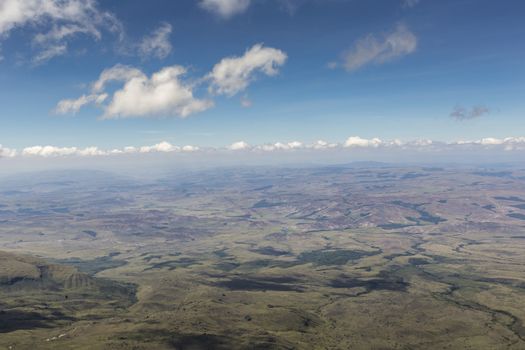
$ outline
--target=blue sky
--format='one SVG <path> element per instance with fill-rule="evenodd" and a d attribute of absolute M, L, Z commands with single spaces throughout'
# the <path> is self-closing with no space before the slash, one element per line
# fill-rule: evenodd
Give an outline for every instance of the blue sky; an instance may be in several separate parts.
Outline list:
<path fill-rule="evenodd" d="M 93 1 L 62 0 L 75 10 L 70 19 L 55 6 L 59 0 L 45 0 L 51 9 L 47 15 L 25 18 L 10 10 L 9 6 L 23 4 L 38 13 L 34 0 L 0 0 L 0 106 L 0 145 L 17 149 L 37 145 L 114 148 L 155 144 L 164 141 L 180 145 L 190 144 L 205 147 L 225 146 L 241 140 L 251 144 L 298 141 L 309 143 L 320 139 L 342 143 L 349 137 L 413 140 L 428 139 L 445 141 L 524 136 L 525 87 L 524 2 L 517 0 L 445 0 L 441 1 L 363 0 L 185 0 L 173 1 L 105 0 Z M 151 75 L 167 67 L 185 67 L 185 75 L 172 76 L 173 82 L 182 84 L 180 94 L 191 92 L 192 97 L 156 96 L 141 101 L 138 113 L 137 96 L 124 89 L 130 77 L 106 83 L 96 95 L 108 94 L 102 104 L 87 103 L 78 109 L 68 108 L 60 114 L 56 111 L 58 102 L 95 94 L 91 86 L 104 71 L 117 65 L 140 71 L 148 85 Z M 236 77 L 234 82 L 210 74 L 227 56 L 238 59 L 228 69 L 235 74 L 235 67 L 245 65 L 245 75 Z M 150 45 L 159 28 L 170 29 L 155 45 Z M 250 60 L 247 51 L 262 43 L 260 55 Z M 62 38 L 55 33 L 63 27 L 78 31 Z M 116 97 L 119 92 L 125 95 L 120 102 Z M 191 105 L 190 113 L 180 112 Z M 166 105 L 154 106 L 158 99 Z"/>

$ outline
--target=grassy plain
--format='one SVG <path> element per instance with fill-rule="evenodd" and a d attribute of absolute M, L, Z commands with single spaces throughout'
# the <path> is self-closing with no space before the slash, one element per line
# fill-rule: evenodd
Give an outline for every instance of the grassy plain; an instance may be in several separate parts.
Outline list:
<path fill-rule="evenodd" d="M 351 166 L 291 169 L 263 168 L 231 169 L 171 176 L 149 181 L 119 177 L 104 173 L 50 173 L 28 178 L 4 179 L 0 189 L 0 349 L 203 349 L 525 349 L 525 233 L 525 171 L 517 169 L 505 171 L 486 169 L 449 169 L 379 165 L 367 168 Z"/>

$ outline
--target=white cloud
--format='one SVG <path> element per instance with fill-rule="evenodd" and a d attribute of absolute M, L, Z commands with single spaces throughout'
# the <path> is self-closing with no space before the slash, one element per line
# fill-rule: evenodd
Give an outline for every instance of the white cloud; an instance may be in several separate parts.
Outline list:
<path fill-rule="evenodd" d="M 398 147 L 403 145 L 403 142 L 402 141 L 398 139 L 393 139 L 395 140 L 392 140 L 388 143 L 392 146 L 398 146 Z"/>
<path fill-rule="evenodd" d="M 369 139 L 364 139 L 358 136 L 352 136 L 347 139 L 344 145 L 346 147 L 371 147 L 376 148 L 382 145 L 383 141 L 377 138 Z"/>
<path fill-rule="evenodd" d="M 223 94 L 231 96 L 247 88 L 254 79 L 258 71 L 270 76 L 278 74 L 278 67 L 283 65 L 287 58 L 286 54 L 277 49 L 264 47 L 259 44 L 247 50 L 243 56 L 226 58 L 215 65 L 211 73 L 194 83 L 185 82 L 182 78 L 188 72 L 185 67 L 174 65 L 163 68 L 149 77 L 139 69 L 129 66 L 118 64 L 111 68 L 104 70 L 96 81 L 91 84 L 91 92 L 76 99 L 65 99 L 58 102 L 55 111 L 60 114 L 75 113 L 85 105 L 95 103 L 104 109 L 104 118 L 148 117 L 155 116 L 173 116 L 186 117 L 192 114 L 204 111 L 212 107 L 215 103 L 209 98 L 199 99 L 194 96 L 194 90 L 198 84 L 210 82 L 209 91 L 218 94 Z M 122 83 L 121 87 L 111 94 L 108 90 L 108 85 L 113 82 Z M 241 100 L 241 106 L 246 107 L 251 106 L 251 102 L 245 95 Z"/>
<path fill-rule="evenodd" d="M 0 5 L 0 39 L 9 36 L 10 32 L 19 28 L 26 27 L 32 29 L 41 30 L 34 37 L 32 44 L 38 52 L 32 61 L 36 64 L 40 64 L 52 58 L 66 53 L 69 40 L 81 34 L 90 36 L 97 40 L 101 38 L 104 30 L 116 33 L 122 33 L 122 27 L 119 21 L 109 12 L 101 11 L 98 7 L 96 0 L 1 0 Z"/>
<path fill-rule="evenodd" d="M 322 140 L 319 140 L 310 146 L 310 147 L 314 149 L 319 149 L 317 150 L 325 149 L 334 148 L 338 146 L 338 144 L 334 143 L 330 143 L 326 141 Z"/>
<path fill-rule="evenodd" d="M 75 114 L 84 106 L 91 103 L 95 103 L 98 105 L 102 104 L 108 96 L 107 94 L 103 93 L 104 94 L 99 94 L 83 95 L 76 99 L 65 99 L 59 102 L 55 108 L 55 112 L 59 114 L 66 114 L 70 113 Z"/>
<path fill-rule="evenodd" d="M 393 32 L 384 34 L 382 38 L 377 38 L 375 35 L 371 34 L 357 41 L 353 48 L 344 53 L 342 65 L 347 71 L 355 71 L 369 64 L 382 64 L 407 55 L 413 53 L 417 47 L 417 38 L 404 24 L 398 24 Z"/>
<path fill-rule="evenodd" d="M 208 76 L 211 81 L 210 90 L 217 94 L 222 94 L 232 96 L 246 89 L 258 71 L 270 76 L 275 76 L 278 72 L 278 68 L 286 62 L 287 56 L 283 51 L 273 48 L 265 47 L 261 44 L 257 44 L 247 50 L 243 56 L 225 58 L 215 65 L 212 71 Z"/>
<path fill-rule="evenodd" d="M 429 139 L 417 139 L 419 140 L 414 140 L 407 143 L 406 144 L 410 146 L 415 146 L 422 147 L 431 146 L 435 142 Z"/>
<path fill-rule="evenodd" d="M 251 0 L 202 0 L 198 3 L 202 8 L 208 11 L 213 13 L 218 16 L 226 19 L 230 18 L 235 15 L 245 12 L 251 4 Z"/>
<path fill-rule="evenodd" d="M 55 57 L 63 55 L 67 52 L 67 46 L 64 44 L 57 44 L 48 47 L 39 52 L 33 59 L 32 62 L 36 65 L 42 64 L 43 63 Z"/>
<path fill-rule="evenodd" d="M 200 148 L 196 146 L 188 145 L 181 147 L 172 145 L 168 142 L 164 141 L 154 145 L 138 147 L 131 146 L 125 147 L 122 149 L 102 150 L 97 147 L 88 147 L 84 148 L 72 147 L 38 146 L 27 147 L 22 150 L 21 155 L 27 157 L 58 157 L 75 156 L 86 157 L 103 156 L 129 154 L 160 153 L 185 152 L 195 152 L 200 150 Z M 0 145 L 0 157 L 13 157 L 17 155 L 16 151 L 11 149 L 3 148 Z"/>
<path fill-rule="evenodd" d="M 109 153 L 108 152 L 101 150 L 96 147 L 88 147 L 86 148 L 77 150 L 77 154 L 81 156 L 101 156 L 106 155 Z"/>
<path fill-rule="evenodd" d="M 300 149 L 304 148 L 304 146 L 302 142 L 297 141 L 293 141 L 293 142 L 284 143 L 280 142 L 278 142 L 271 144 L 267 144 L 256 147 L 256 149 L 262 150 L 265 151 L 270 151 L 287 150 Z"/>
<path fill-rule="evenodd" d="M 509 137 L 504 139 L 504 143 L 503 143 L 505 151 L 525 151 L 525 137 Z"/>
<path fill-rule="evenodd" d="M 170 152 L 179 151 L 180 147 L 175 146 L 165 141 L 160 143 L 159 143 L 152 146 L 144 146 L 139 149 L 140 154 L 141 153 L 162 152 L 167 153 L 165 152 Z"/>
<path fill-rule="evenodd" d="M 64 156 L 75 155 L 79 150 L 75 147 L 66 147 L 44 146 L 33 146 L 31 147 L 27 147 L 22 150 L 22 155 L 27 156 L 39 156 L 43 157 Z"/>
<path fill-rule="evenodd" d="M 114 118 L 161 116 L 173 116 L 186 117 L 194 113 L 200 112 L 212 107 L 213 101 L 206 99 L 196 99 L 193 94 L 193 86 L 182 81 L 182 76 L 187 72 L 183 66 L 174 66 L 166 67 L 155 73 L 149 78 L 141 71 L 133 67 L 117 65 L 102 72 L 98 80 L 92 84 L 92 94 L 71 100 L 63 100 L 58 103 L 56 111 L 63 114 L 77 111 L 88 103 L 96 103 L 104 108 L 104 117 L 109 119 Z M 105 91 L 109 82 L 119 82 L 124 83 L 122 87 L 116 90 L 110 98 Z M 107 104 L 102 106 L 101 102 L 108 100 Z"/>
<path fill-rule="evenodd" d="M 500 145 L 506 142 L 505 141 L 505 140 L 494 138 L 490 138 L 490 137 L 488 138 L 484 138 L 480 140 L 475 142 L 476 143 L 478 143 L 482 145 Z M 509 140 L 510 142 L 510 139 Z"/>
<path fill-rule="evenodd" d="M 154 31 L 149 35 L 143 38 L 138 47 L 139 54 L 143 57 L 147 57 L 151 56 L 156 57 L 160 59 L 167 57 L 172 50 L 172 46 L 170 42 L 170 35 L 172 32 L 172 26 L 167 23 L 163 23 Z"/>
<path fill-rule="evenodd" d="M 214 152 L 233 152 L 240 151 L 262 153 L 302 151 L 309 152 L 358 152 L 367 150 L 378 152 L 402 152 L 406 151 L 427 152 L 454 152 L 464 150 L 477 150 L 481 152 L 486 150 L 510 152 L 525 152 L 525 137 L 517 137 L 497 138 L 489 137 L 471 141 L 461 140 L 447 143 L 425 139 L 420 139 L 403 142 L 397 139 L 391 140 L 381 140 L 377 138 L 366 139 L 356 136 L 352 136 L 342 143 L 332 143 L 320 140 L 310 144 L 297 141 L 289 142 L 278 142 L 252 146 L 244 141 L 236 142 L 227 147 L 211 148 L 202 148 L 192 145 L 178 146 L 165 141 L 153 145 L 140 147 L 130 146 L 119 149 L 104 150 L 94 146 L 85 148 L 73 147 L 37 146 L 24 148 L 20 153 L 16 150 L 0 146 L 0 158 L 27 157 L 87 157 L 161 153 L 166 154 L 175 153 L 210 154 Z"/>
<path fill-rule="evenodd" d="M 194 98 L 192 86 L 181 81 L 181 77 L 186 73 L 186 69 L 181 66 L 170 66 L 162 69 L 154 74 L 149 78 L 143 76 L 133 78 L 127 81 L 122 89 L 116 91 L 111 100 L 104 113 L 105 118 L 119 118 L 149 116 L 175 116 L 186 117 L 192 114 L 204 111 L 212 107 L 214 103 L 210 100 Z"/>
<path fill-rule="evenodd" d="M 25 156 L 55 157 L 68 156 L 100 156 L 107 155 L 108 152 L 101 150 L 97 147 L 89 147 L 85 148 L 69 147 L 42 146 L 34 146 L 22 149 L 22 155 Z"/>
<path fill-rule="evenodd" d="M 200 148 L 199 147 L 190 145 L 185 145 L 187 146 L 184 146 L 180 149 L 184 152 L 196 152 L 200 150 Z"/>
<path fill-rule="evenodd" d="M 239 141 L 232 144 L 228 147 L 231 150 L 235 151 L 242 150 L 246 150 L 250 148 L 250 145 L 247 143 L 243 141 Z"/>
<path fill-rule="evenodd" d="M 133 146 L 128 146 L 124 148 L 123 153 L 133 153 L 137 152 L 137 148 Z"/>
<path fill-rule="evenodd" d="M 17 154 L 16 150 L 3 147 L 0 143 L 0 158 L 11 158 L 16 156 Z"/>
<path fill-rule="evenodd" d="M 105 70 L 100 74 L 99 79 L 92 84 L 92 90 L 94 93 L 103 91 L 107 83 L 112 82 L 125 82 L 135 78 L 147 79 L 146 75 L 138 69 L 133 67 L 120 64 L 118 64 Z"/>
<path fill-rule="evenodd" d="M 164 141 L 157 144 L 150 146 L 143 146 L 139 148 L 133 147 L 127 147 L 120 152 L 123 153 L 162 153 L 183 152 L 196 152 L 200 150 L 200 148 L 196 146 L 188 145 L 181 147 L 173 145 L 168 142 Z"/>
<path fill-rule="evenodd" d="M 291 149 L 303 148 L 303 146 L 304 146 L 302 142 L 297 141 L 294 141 L 287 143 L 287 147 L 289 147 Z"/>
<path fill-rule="evenodd" d="M 480 146 L 486 149 L 501 148 L 507 151 L 525 151 L 525 137 L 513 137 L 501 138 L 487 137 L 477 140 L 471 141 L 467 141 L 463 140 L 450 143 L 449 145 L 456 146 L 473 147 Z"/>

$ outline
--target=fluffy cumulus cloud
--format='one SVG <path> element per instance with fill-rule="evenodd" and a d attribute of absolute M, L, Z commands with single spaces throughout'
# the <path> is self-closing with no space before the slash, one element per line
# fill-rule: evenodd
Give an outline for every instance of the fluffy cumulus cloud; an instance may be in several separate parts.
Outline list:
<path fill-rule="evenodd" d="M 277 74 L 281 66 L 285 64 L 288 56 L 283 51 L 273 48 L 265 47 L 261 44 L 256 44 L 245 52 L 243 56 L 224 58 L 214 66 L 212 71 L 208 76 L 211 81 L 210 90 L 217 94 L 222 94 L 232 96 L 246 89 L 255 77 L 256 73 L 260 72 L 269 76 L 273 76 Z"/>
<path fill-rule="evenodd" d="M 184 152 L 195 152 L 199 150 L 199 147 L 190 145 L 183 146 L 181 147 L 172 145 L 171 143 L 165 141 L 149 146 L 136 147 L 130 146 L 119 149 L 103 150 L 97 147 L 89 147 L 85 148 L 73 147 L 39 146 L 25 147 L 20 154 L 24 157 L 42 157 L 46 158 L 51 157 L 58 157 L 77 156 L 84 157 L 105 156 L 129 154 L 163 153 Z M 2 151 L 5 150 L 6 157 L 13 157 L 17 155 L 16 150 L 3 149 L 0 145 L 0 156 L 2 156 Z"/>
<path fill-rule="evenodd" d="M 237 142 L 227 147 L 228 150 L 233 151 L 276 152 L 290 152 L 302 150 L 325 151 L 335 150 L 353 152 L 357 152 L 369 150 L 386 151 L 392 150 L 405 151 L 428 151 L 437 152 L 456 151 L 462 149 L 491 149 L 509 151 L 525 151 L 525 137 L 510 137 L 501 139 L 495 138 L 487 138 L 471 141 L 457 141 L 448 143 L 426 139 L 418 139 L 407 141 L 402 141 L 398 139 L 386 140 L 375 138 L 368 139 L 357 136 L 351 136 L 345 142 L 339 143 L 329 142 L 321 140 L 311 143 L 305 143 L 297 141 L 289 142 L 279 142 L 253 146 L 243 141 Z"/>
<path fill-rule="evenodd" d="M 152 56 L 161 59 L 167 57 L 172 50 L 172 46 L 170 41 L 170 37 L 172 30 L 172 26 L 167 23 L 163 23 L 152 33 L 149 35 L 144 37 L 138 46 L 139 53 L 143 58 Z"/>
<path fill-rule="evenodd" d="M 450 114 L 450 117 L 460 121 L 467 120 L 475 119 L 481 117 L 490 113 L 490 109 L 488 107 L 481 105 L 477 105 L 469 109 L 462 106 L 456 106 Z"/>
<path fill-rule="evenodd" d="M 91 104 L 103 109 L 103 118 L 116 118 L 170 116 L 186 117 L 213 107 L 214 103 L 211 98 L 196 98 L 193 91 L 201 84 L 209 84 L 208 91 L 215 94 L 221 94 L 232 96 L 246 89 L 255 78 L 258 72 L 271 76 L 278 74 L 278 68 L 284 64 L 287 58 L 286 54 L 280 50 L 258 44 L 247 50 L 243 56 L 226 58 L 222 60 L 214 66 L 212 71 L 203 78 L 190 82 L 184 79 L 187 72 L 185 67 L 174 65 L 163 68 L 149 77 L 142 71 L 134 67 L 119 64 L 102 72 L 97 80 L 91 84 L 90 92 L 74 99 L 66 99 L 59 101 L 55 109 L 58 114 L 73 114 L 77 112 L 83 107 Z M 246 107 L 251 107 L 251 102 L 246 96 L 241 99 L 241 106 Z M 119 85 L 115 90 L 115 85 Z"/>
<path fill-rule="evenodd" d="M 187 84 L 181 79 L 186 72 L 186 68 L 179 66 L 171 66 L 162 69 L 154 74 L 149 78 L 144 76 L 132 78 L 127 81 L 121 89 L 115 92 L 109 104 L 105 109 L 104 116 L 110 118 L 150 116 L 175 116 L 186 117 L 194 113 L 201 112 L 213 106 L 212 100 L 194 98 L 192 84 Z"/>
<path fill-rule="evenodd" d="M 100 40 L 104 31 L 116 33 L 122 33 L 122 26 L 113 14 L 99 9 L 96 0 L 1 0 L 0 5 L 0 40 L 6 38 L 15 30 L 19 28 L 28 28 L 39 31 L 33 38 L 32 45 L 37 52 L 32 61 L 36 64 L 40 64 L 54 57 L 65 54 L 68 50 L 69 41 L 80 35 L 90 36 L 96 40 Z"/>
<path fill-rule="evenodd" d="M 251 4 L 251 0 L 202 0 L 198 3 L 202 8 L 216 15 L 225 19 L 231 18 L 233 16 L 245 12 Z"/>
<path fill-rule="evenodd" d="M 140 154 L 141 153 L 162 152 L 166 153 L 167 152 L 172 152 L 179 151 L 181 147 L 174 146 L 171 144 L 167 142 L 164 141 L 157 144 L 150 146 L 144 146 L 139 149 Z"/>
<path fill-rule="evenodd" d="M 99 156 L 104 155 L 107 153 L 101 150 L 96 147 L 88 147 L 83 149 L 75 147 L 66 147 L 44 146 L 34 146 L 22 149 L 22 155 L 25 156 L 55 157 L 62 156 Z"/>
<path fill-rule="evenodd" d="M 373 147 L 375 148 L 381 146 L 383 143 L 383 141 L 377 138 L 369 139 L 364 139 L 358 136 L 352 136 L 347 139 L 344 145 L 346 147 Z"/>
<path fill-rule="evenodd" d="M 146 75 L 139 70 L 133 67 L 118 64 L 118 65 L 103 71 L 95 82 L 91 84 L 91 92 L 87 95 L 85 94 L 75 99 L 66 99 L 59 101 L 54 111 L 59 114 L 75 114 L 83 107 L 89 104 L 94 104 L 101 107 L 108 97 L 108 94 L 103 91 L 108 84 L 114 82 L 125 82 L 135 78 L 147 79 Z"/>
<path fill-rule="evenodd" d="M 370 64 L 383 64 L 415 52 L 418 41 L 416 35 L 409 30 L 404 24 L 398 24 L 394 30 L 379 37 L 371 33 L 365 37 L 358 40 L 354 46 L 343 54 L 341 63 L 333 62 L 329 64 L 329 67 L 334 68 L 340 65 L 348 71 L 354 71 Z"/>
<path fill-rule="evenodd" d="M 278 142 L 271 144 L 266 144 L 258 146 L 254 149 L 265 151 L 269 151 L 290 150 L 300 149 L 304 148 L 304 146 L 302 142 L 296 141 L 291 141 L 293 142 L 281 143 L 283 142 Z"/>
<path fill-rule="evenodd" d="M 91 94 L 82 96 L 77 99 L 68 99 L 60 101 L 56 108 L 57 112 L 63 114 L 75 112 L 87 104 L 94 103 L 102 107 L 104 111 L 103 116 L 107 118 L 145 117 L 152 116 L 173 116 L 186 117 L 194 113 L 203 111 L 213 106 L 213 102 L 209 100 L 196 98 L 193 93 L 193 86 L 189 83 L 184 82 L 182 78 L 186 72 L 186 68 L 179 66 L 170 66 L 162 69 L 149 77 L 138 69 L 129 66 L 117 65 L 112 68 L 103 71 L 97 81 L 92 84 Z M 110 93 L 105 91 L 111 82 L 118 82 L 124 85 L 115 90 L 109 98 Z"/>
<path fill-rule="evenodd" d="M 487 137 L 479 140 L 471 141 L 460 141 L 449 143 L 453 146 L 474 147 L 482 147 L 486 149 L 501 148 L 507 151 L 525 151 L 525 137 L 515 137 L 499 138 Z"/>
<path fill-rule="evenodd" d="M 418 139 L 409 141 L 393 140 L 384 140 L 377 138 L 366 139 L 358 136 L 353 136 L 341 143 L 333 143 L 321 140 L 311 143 L 305 143 L 297 141 L 268 143 L 259 145 L 251 145 L 244 141 L 239 141 L 225 147 L 212 148 L 208 147 L 199 147 L 192 145 L 178 146 L 165 141 L 156 144 L 138 147 L 130 146 L 118 149 L 110 149 L 106 150 L 95 147 L 80 148 L 76 147 L 36 146 L 24 148 L 20 151 L 0 146 L 0 158 L 27 157 L 88 157 L 145 154 L 201 153 L 210 154 L 224 152 L 254 152 L 255 154 L 281 152 L 329 152 L 333 151 L 342 152 L 387 152 L 391 151 L 404 152 L 436 152 L 440 153 L 467 150 L 472 150 L 482 152 L 486 150 L 509 152 L 525 152 L 525 137 L 494 138 L 490 137 L 468 141 L 463 140 L 451 142 L 443 142 L 424 139 Z"/>

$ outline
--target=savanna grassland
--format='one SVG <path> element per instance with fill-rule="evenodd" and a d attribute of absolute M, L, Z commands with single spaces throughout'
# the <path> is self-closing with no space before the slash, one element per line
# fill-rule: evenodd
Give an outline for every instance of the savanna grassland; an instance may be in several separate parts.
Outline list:
<path fill-rule="evenodd" d="M 354 166 L 303 168 L 243 168 L 176 174 L 149 181 L 90 171 L 42 173 L 6 178 L 0 182 L 0 348 L 11 349 L 525 349 L 525 170 L 515 169 L 397 167 L 379 164 Z"/>

